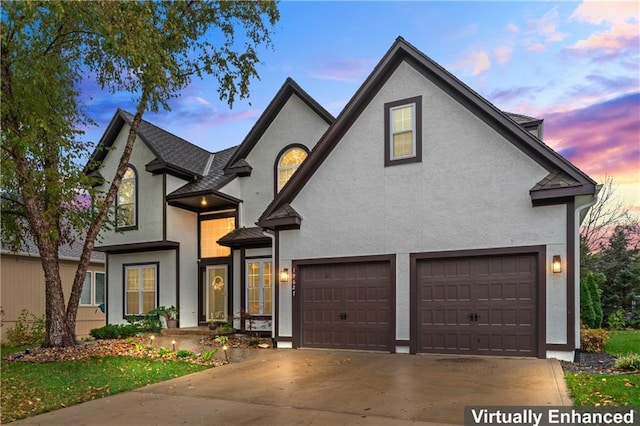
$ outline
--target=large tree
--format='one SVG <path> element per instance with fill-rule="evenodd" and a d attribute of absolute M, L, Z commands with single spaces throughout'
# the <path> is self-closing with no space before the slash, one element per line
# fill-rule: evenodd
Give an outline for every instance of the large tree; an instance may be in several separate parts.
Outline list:
<path fill-rule="evenodd" d="M 18 249 L 28 237 L 37 245 L 45 278 L 46 310 L 46 346 L 69 346 L 75 344 L 75 321 L 84 278 L 97 235 L 107 220 L 130 156 L 143 113 L 148 110 L 168 109 L 168 101 L 189 84 L 192 78 L 210 75 L 216 78 L 219 97 L 232 106 L 235 99 L 248 97 L 250 80 L 257 76 L 258 48 L 271 45 L 272 28 L 279 18 L 277 4 L 265 1 L 197 1 L 162 2 L 142 1 L 114 2 L 109 1 L 81 2 L 49 1 L 45 2 L 5 2 L 2 8 L 1 42 L 2 208 L 2 243 Z M 80 140 L 83 127 L 92 123 L 79 101 L 81 82 L 92 75 L 105 92 L 129 92 L 136 105 L 135 116 L 116 172 L 106 193 L 93 193 L 91 179 L 82 172 L 90 146 Z M 60 277 L 58 248 L 74 239 L 79 239 L 84 248 L 70 294 L 65 301 Z M 82 194 L 91 195 L 94 203 L 82 202 Z"/>

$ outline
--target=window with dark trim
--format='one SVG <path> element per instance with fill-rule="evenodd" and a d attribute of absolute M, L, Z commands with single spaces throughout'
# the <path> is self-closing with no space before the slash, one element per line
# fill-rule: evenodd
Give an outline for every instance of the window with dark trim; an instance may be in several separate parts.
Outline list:
<path fill-rule="evenodd" d="M 308 156 L 308 150 L 302 145 L 296 144 L 285 147 L 277 157 L 275 183 L 276 181 L 276 193 L 280 191 Z"/>
<path fill-rule="evenodd" d="M 421 162 L 422 152 L 422 131 L 421 127 L 422 117 L 422 110 L 421 106 L 422 96 L 386 103 L 384 107 L 385 133 L 384 142 L 385 140 L 385 166 L 389 166 L 413 162 Z"/>
<path fill-rule="evenodd" d="M 134 167 L 130 165 L 125 172 L 119 187 L 116 203 L 116 209 L 117 227 L 119 230 L 134 229 L 137 227 L 137 173 Z"/>
<path fill-rule="evenodd" d="M 125 304 L 124 315 L 142 315 L 147 313 L 157 307 L 158 271 L 158 263 L 152 263 L 150 264 L 124 265 L 124 282 Z"/>
<path fill-rule="evenodd" d="M 246 259 L 246 309 L 248 314 L 253 315 L 272 315 L 273 311 L 272 301 L 273 293 L 273 279 L 272 262 L 270 258 L 267 259 Z"/>

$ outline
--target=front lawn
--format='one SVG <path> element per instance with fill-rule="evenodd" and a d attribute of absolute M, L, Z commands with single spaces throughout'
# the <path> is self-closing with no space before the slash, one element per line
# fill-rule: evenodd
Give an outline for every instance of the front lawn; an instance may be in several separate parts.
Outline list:
<path fill-rule="evenodd" d="M 610 354 L 616 356 L 624 355 L 630 353 L 636 353 L 640 354 L 640 330 L 625 330 L 623 331 L 615 331 L 611 332 L 611 336 L 605 344 L 605 351 Z"/>
<path fill-rule="evenodd" d="M 634 372 L 627 374 L 622 372 L 618 374 L 586 373 L 565 373 L 565 379 L 575 405 L 580 406 L 640 406 L 640 372 Z M 640 354 L 640 330 L 612 331 L 611 336 L 605 345 L 605 351 L 611 355 L 618 357 L 631 353 Z"/>
<path fill-rule="evenodd" d="M 214 364 L 206 365 L 198 363 L 180 361 L 165 354 L 168 350 L 149 350 L 132 341 L 131 346 L 131 353 L 136 352 L 142 356 L 121 356 L 102 353 L 98 356 L 92 355 L 84 359 L 65 360 L 46 362 L 10 361 L 3 359 L 1 363 L 2 373 L 0 383 L 1 422 L 5 423 L 26 417 L 114 394 L 210 368 Z M 114 347 L 124 355 L 125 341 Z M 16 350 L 2 348 L 3 357 Z"/>
<path fill-rule="evenodd" d="M 581 373 L 575 374 L 569 373 L 565 375 L 565 379 L 570 390 L 575 405 L 580 406 L 640 406 L 640 376 L 636 374 L 589 374 Z"/>

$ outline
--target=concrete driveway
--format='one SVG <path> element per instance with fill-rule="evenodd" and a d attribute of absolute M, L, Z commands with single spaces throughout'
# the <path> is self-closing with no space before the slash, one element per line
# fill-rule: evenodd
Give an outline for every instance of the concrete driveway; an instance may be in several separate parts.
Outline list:
<path fill-rule="evenodd" d="M 463 424 L 465 406 L 527 405 L 548 406 L 570 405 L 560 364 L 557 360 L 439 355 L 417 355 L 315 350 L 266 350 L 252 349 L 251 356 L 239 356 L 240 361 L 228 365 L 26 419 L 15 424 L 134 425 L 196 424 L 265 425 L 381 424 L 388 425 L 421 424 Z"/>

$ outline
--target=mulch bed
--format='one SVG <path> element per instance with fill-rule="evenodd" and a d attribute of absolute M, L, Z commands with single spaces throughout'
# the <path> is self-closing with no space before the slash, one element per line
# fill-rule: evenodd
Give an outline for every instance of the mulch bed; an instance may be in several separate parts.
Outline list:
<path fill-rule="evenodd" d="M 596 353 L 581 352 L 579 362 L 570 362 L 560 361 L 564 372 L 574 373 L 603 374 L 617 374 L 628 373 L 628 372 L 612 369 L 615 363 L 617 358 L 604 352 Z"/>
<path fill-rule="evenodd" d="M 9 361 L 40 362 L 51 362 L 80 360 L 94 357 L 117 356 L 125 356 L 138 358 L 161 359 L 177 359 L 174 354 L 161 351 L 157 348 L 149 346 L 147 337 L 135 337 L 125 339 L 99 340 L 79 343 L 75 346 L 64 348 L 34 348 L 5 356 L 3 359 Z M 228 344 L 230 348 L 272 347 L 272 339 L 264 338 L 238 337 L 229 337 Z M 215 358 L 204 361 L 199 358 L 184 357 L 178 360 L 206 365 L 219 366 L 227 363 L 221 359 Z M 199 343 L 204 346 L 217 347 L 221 346 L 211 338 L 201 339 Z"/>

